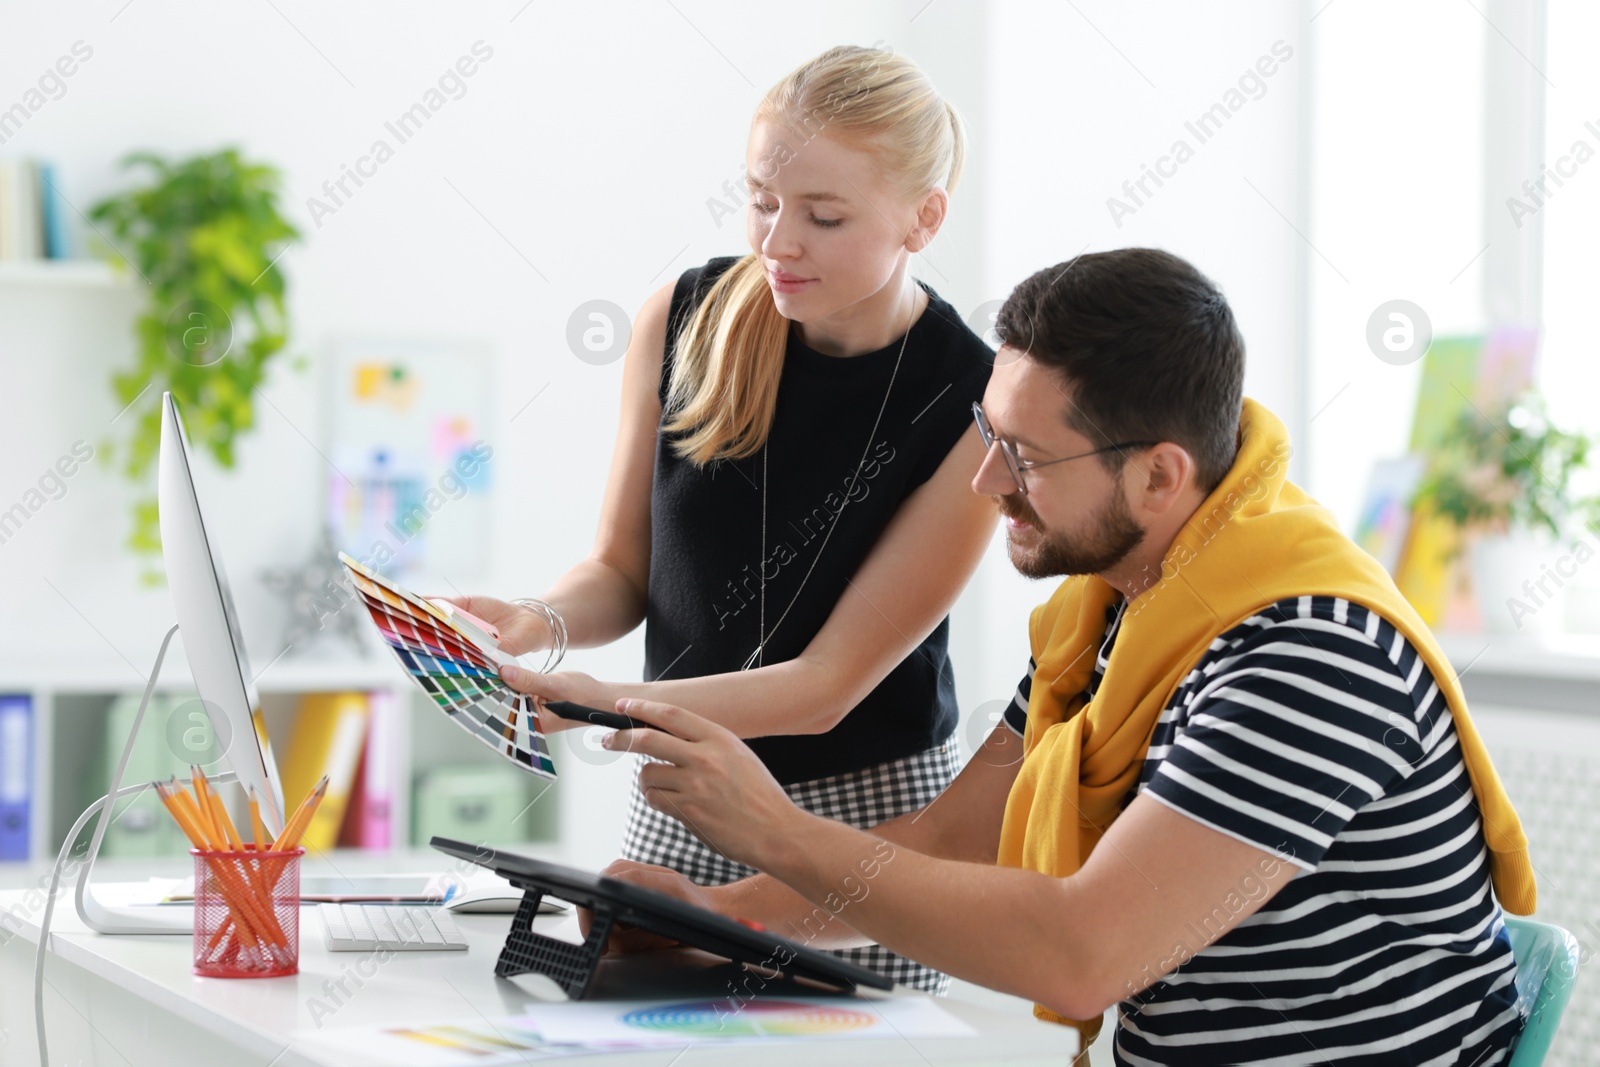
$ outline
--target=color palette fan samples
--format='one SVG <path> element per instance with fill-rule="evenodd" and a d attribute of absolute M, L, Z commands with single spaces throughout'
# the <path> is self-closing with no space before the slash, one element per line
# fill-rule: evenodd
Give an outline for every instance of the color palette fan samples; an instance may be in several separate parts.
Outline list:
<path fill-rule="evenodd" d="M 499 666 L 516 661 L 498 648 L 493 628 L 445 601 L 433 602 L 416 596 L 342 552 L 338 556 L 375 625 L 408 675 L 455 723 L 515 765 L 534 774 L 553 779 L 557 776 L 544 735 L 539 731 L 538 710 L 533 699 L 511 689 L 498 677 Z"/>

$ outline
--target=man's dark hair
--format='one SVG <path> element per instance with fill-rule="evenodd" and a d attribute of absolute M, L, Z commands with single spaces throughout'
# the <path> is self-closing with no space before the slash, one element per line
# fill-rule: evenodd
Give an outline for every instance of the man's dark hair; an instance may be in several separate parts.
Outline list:
<path fill-rule="evenodd" d="M 1100 447 L 1127 440 L 1169 441 L 1184 447 L 1196 461 L 1196 482 L 1206 493 L 1216 488 L 1236 456 L 1244 361 L 1244 342 L 1223 294 L 1211 281 L 1183 259 L 1158 249 L 1131 248 L 1083 255 L 1035 273 L 1016 287 L 999 312 L 995 329 L 1002 342 L 1058 372 L 1073 392 L 1066 423 Z M 1109 451 L 1100 457 L 1114 473 L 1121 469 L 1125 456 Z"/>

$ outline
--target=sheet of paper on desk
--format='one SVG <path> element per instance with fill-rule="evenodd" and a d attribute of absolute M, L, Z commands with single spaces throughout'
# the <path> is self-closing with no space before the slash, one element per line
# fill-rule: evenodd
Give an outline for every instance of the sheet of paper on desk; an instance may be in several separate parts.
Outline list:
<path fill-rule="evenodd" d="M 958 1037 L 975 1035 L 976 1031 L 929 997 L 907 996 L 875 1000 L 787 997 L 780 999 L 733 998 L 677 1002 L 643 1001 L 588 1001 L 540 1005 L 523 1016 L 521 1022 L 551 1043 L 600 1043 L 636 1047 L 712 1040 L 869 1038 L 876 1037 Z"/>
<path fill-rule="evenodd" d="M 341 1064 L 393 1067 L 453 1067 L 470 1064 L 486 1067 L 598 1053 L 674 1047 L 707 1043 L 750 1044 L 837 1039 L 971 1037 L 977 1032 L 929 997 L 909 996 L 870 1001 L 842 998 L 786 998 L 781 1000 L 621 1001 L 568 1002 L 542 1005 L 519 1017 L 490 1019 L 480 1017 L 404 1027 L 327 1027 L 303 1042 L 316 1050 L 339 1053 Z"/>
<path fill-rule="evenodd" d="M 469 1064 L 487 1067 L 594 1053 L 595 1049 L 585 1046 L 553 1047 L 542 1040 L 539 1035 L 510 1019 L 487 1020 L 480 1015 L 464 1019 L 405 1028 L 383 1027 L 327 1027 L 299 1044 L 323 1054 L 337 1054 L 337 1062 L 353 1067 L 454 1067 Z"/>

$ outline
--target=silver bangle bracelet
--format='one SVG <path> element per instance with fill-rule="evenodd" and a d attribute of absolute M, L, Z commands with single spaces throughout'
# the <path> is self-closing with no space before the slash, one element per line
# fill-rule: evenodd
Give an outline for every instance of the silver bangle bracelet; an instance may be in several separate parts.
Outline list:
<path fill-rule="evenodd" d="M 550 628 L 553 641 L 545 662 L 537 672 L 542 674 L 549 674 L 563 660 L 567 645 L 567 627 L 561 615 L 549 604 L 537 598 L 521 598 L 512 600 L 512 604 L 526 607 L 542 617 Z"/>

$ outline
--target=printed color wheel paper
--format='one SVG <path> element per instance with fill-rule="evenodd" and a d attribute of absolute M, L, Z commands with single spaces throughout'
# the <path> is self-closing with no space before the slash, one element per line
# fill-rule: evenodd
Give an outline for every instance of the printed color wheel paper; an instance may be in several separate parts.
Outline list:
<path fill-rule="evenodd" d="M 583 1043 L 616 1046 L 678 1045 L 709 1040 L 737 1042 L 766 1039 L 809 1039 L 931 1037 L 971 1037 L 976 1031 L 927 997 L 894 997 L 869 1001 L 851 998 L 812 999 L 799 997 L 767 1000 L 730 998 L 678 1002 L 572 1002 L 545 1005 L 529 1010 L 521 1022 L 537 1031 L 545 1041 L 562 1045 Z"/>
<path fill-rule="evenodd" d="M 710 1044 L 745 1046 L 767 1043 L 842 1039 L 971 1038 L 978 1031 L 929 998 L 914 996 L 874 1000 L 789 998 L 769 1000 L 720 999 L 664 1003 L 633 1001 L 548 1003 L 529 1008 L 523 1016 L 490 1019 L 483 1017 L 407 1027 L 333 1027 L 310 1037 L 309 1045 L 338 1052 L 352 1065 L 382 1064 L 386 1067 L 487 1067 L 599 1053 L 699 1047 Z"/>
<path fill-rule="evenodd" d="M 436 604 L 423 600 L 342 552 L 338 555 L 375 625 L 406 672 L 449 718 L 490 748 L 523 769 L 550 779 L 557 777 L 544 735 L 539 731 L 537 707 L 531 699 L 507 687 L 498 676 L 499 665 L 516 661 L 496 647 L 496 635 L 477 626 L 471 617 L 454 610 L 448 603 Z"/>

